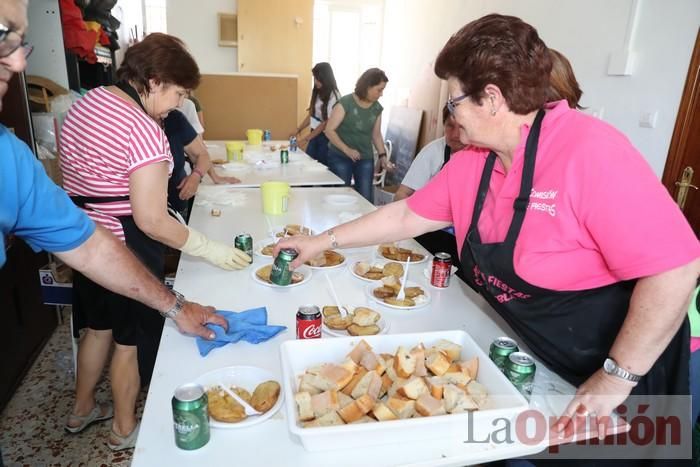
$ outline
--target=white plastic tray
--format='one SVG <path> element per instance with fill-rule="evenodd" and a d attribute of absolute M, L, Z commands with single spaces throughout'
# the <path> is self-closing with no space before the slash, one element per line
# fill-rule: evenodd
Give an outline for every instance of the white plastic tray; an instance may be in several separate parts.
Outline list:
<path fill-rule="evenodd" d="M 285 404 L 286 418 L 290 432 L 300 440 L 304 448 L 309 451 L 320 451 L 416 441 L 441 438 L 467 439 L 467 430 L 472 429 L 471 435 L 480 439 L 494 428 L 492 424 L 497 418 L 513 419 L 528 408 L 528 403 L 465 331 L 456 330 L 434 332 L 325 339 L 295 340 L 285 341 L 280 348 L 285 396 L 290 403 Z M 479 359 L 479 371 L 477 380 L 487 388 L 490 402 L 487 407 L 475 412 L 421 418 L 328 427 L 302 428 L 297 419 L 297 411 L 294 397 L 298 384 L 298 377 L 309 367 L 327 362 L 340 363 L 362 338 L 371 345 L 376 353 L 394 353 L 399 345 L 411 347 L 421 342 L 428 348 L 440 339 L 446 339 L 462 345 L 462 360 L 476 355 Z"/>

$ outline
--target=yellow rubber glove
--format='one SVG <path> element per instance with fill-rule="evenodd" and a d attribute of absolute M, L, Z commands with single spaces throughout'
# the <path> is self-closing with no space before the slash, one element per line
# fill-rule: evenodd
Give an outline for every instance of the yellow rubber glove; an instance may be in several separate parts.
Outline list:
<path fill-rule="evenodd" d="M 215 241 L 209 239 L 201 233 L 189 227 L 188 226 L 189 234 L 186 243 L 179 249 L 184 253 L 194 256 L 201 257 L 211 263 L 223 269 L 230 270 L 242 269 L 248 266 L 252 261 L 249 255 L 242 251 L 231 246 Z"/>

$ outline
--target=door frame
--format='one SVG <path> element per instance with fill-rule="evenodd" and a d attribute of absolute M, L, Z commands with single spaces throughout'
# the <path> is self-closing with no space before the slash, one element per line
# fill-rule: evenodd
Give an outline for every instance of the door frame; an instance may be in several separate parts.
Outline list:
<path fill-rule="evenodd" d="M 689 66 L 686 80 L 676 121 L 662 178 L 662 182 L 675 200 L 675 196 L 677 189 L 675 182 L 679 179 L 682 169 L 682 157 L 685 152 L 689 127 L 689 123 L 695 103 L 700 99 L 700 28 L 699 28 Z"/>

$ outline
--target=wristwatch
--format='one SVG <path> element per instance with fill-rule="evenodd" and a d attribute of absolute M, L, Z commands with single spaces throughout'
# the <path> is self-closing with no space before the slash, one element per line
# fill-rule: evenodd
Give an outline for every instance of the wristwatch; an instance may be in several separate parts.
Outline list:
<path fill-rule="evenodd" d="M 615 360 L 611 358 L 607 358 L 604 362 L 603 368 L 606 373 L 623 379 L 632 382 L 636 383 L 641 380 L 642 376 L 631 373 L 618 365 Z"/>
<path fill-rule="evenodd" d="M 164 312 L 160 312 L 162 316 L 168 318 L 173 319 L 180 313 L 184 306 L 186 300 L 184 296 L 180 293 L 174 290 L 170 290 L 176 298 L 176 302 L 171 308 Z"/>

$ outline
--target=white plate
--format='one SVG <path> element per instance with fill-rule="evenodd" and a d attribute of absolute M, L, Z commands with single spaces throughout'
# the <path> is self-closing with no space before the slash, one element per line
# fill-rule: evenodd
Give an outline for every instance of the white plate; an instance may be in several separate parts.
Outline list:
<path fill-rule="evenodd" d="M 348 267 L 352 275 L 357 278 L 364 281 L 369 282 L 376 282 L 376 280 L 366 278 L 356 273 L 354 269 L 357 264 L 361 262 L 365 262 L 371 265 L 379 267 L 383 267 L 387 263 L 391 261 L 381 258 L 374 258 L 372 259 L 364 259 L 357 261 L 355 261 L 351 264 Z"/>
<path fill-rule="evenodd" d="M 312 274 L 312 269 L 305 265 L 299 267 L 295 269 L 295 272 L 301 272 L 304 276 L 303 280 L 299 282 L 294 284 L 290 284 L 286 286 L 282 286 L 264 281 L 258 278 L 255 271 L 272 263 L 267 264 L 252 268 L 251 275 L 252 279 L 259 284 L 273 288 L 278 288 L 282 289 L 294 287 L 301 285 L 309 281 Z"/>
<path fill-rule="evenodd" d="M 413 265 L 423 263 L 428 260 L 429 257 L 431 257 L 430 253 L 422 251 L 417 249 L 411 248 L 413 252 L 423 255 L 423 259 L 419 261 L 411 261 L 409 265 Z M 375 250 L 377 257 L 387 261 L 393 261 L 401 263 L 405 263 L 405 261 L 399 261 L 388 258 L 382 255 L 378 246 Z M 405 247 L 400 247 L 403 248 Z"/>
<path fill-rule="evenodd" d="M 266 239 L 256 242 L 254 246 L 254 254 L 261 257 L 266 258 L 272 258 L 272 256 L 270 255 L 266 255 L 262 254 L 262 249 L 266 246 L 270 244 L 276 243 L 279 239 L 266 238 Z"/>
<path fill-rule="evenodd" d="M 357 197 L 349 194 L 329 194 L 324 196 L 324 200 L 329 204 L 342 206 L 346 206 L 355 204 L 359 201 Z"/>
<path fill-rule="evenodd" d="M 274 380 L 281 384 L 281 379 L 276 377 L 268 371 L 261 368 L 250 366 L 232 366 L 217 369 L 206 373 L 198 377 L 194 382 L 201 385 L 206 390 L 214 386 L 218 386 L 219 383 L 238 386 L 245 389 L 252 394 L 258 384 L 271 380 Z M 273 407 L 262 415 L 247 418 L 241 422 L 235 423 L 221 422 L 210 418 L 210 427 L 217 428 L 233 429 L 249 427 L 266 421 L 278 412 L 284 401 L 284 388 L 281 387 L 279 398 Z"/>
<path fill-rule="evenodd" d="M 335 337 L 352 337 L 347 331 L 343 330 L 334 330 L 327 327 L 324 322 L 322 326 L 323 333 Z M 380 329 L 377 335 L 386 334 L 389 328 L 389 323 L 382 316 L 379 321 L 376 323 Z M 362 337 L 361 335 L 357 337 Z"/>
<path fill-rule="evenodd" d="M 364 289 L 369 300 L 373 301 L 373 302 L 386 307 L 402 310 L 411 310 L 421 308 L 429 305 L 431 301 L 431 297 L 430 293 L 425 286 L 408 280 L 405 287 L 420 287 L 424 291 L 425 301 L 411 307 L 407 307 L 388 304 L 382 300 L 375 297 L 372 293 L 374 289 L 382 286 L 384 284 L 380 281 L 375 281 Z"/>
<path fill-rule="evenodd" d="M 254 163 L 254 165 L 256 169 L 264 170 L 267 169 L 279 168 L 282 164 L 278 161 L 260 160 Z"/>
<path fill-rule="evenodd" d="M 272 231 L 274 232 L 275 236 L 279 233 L 283 233 L 287 225 L 294 224 L 292 223 L 280 226 L 275 226 Z M 304 225 L 303 228 L 305 229 L 304 232 L 305 233 L 309 235 L 315 235 L 317 232 L 313 229 L 308 226 Z M 278 238 L 284 238 L 282 237 L 275 237 Z M 295 224 L 298 225 L 302 225 L 300 224 Z"/>
<path fill-rule="evenodd" d="M 338 252 L 340 254 L 343 256 L 343 261 L 340 263 L 336 265 L 332 266 L 313 266 L 306 264 L 304 265 L 312 269 L 317 270 L 330 270 L 339 268 L 346 265 L 347 261 L 347 256 L 343 254 Z"/>

